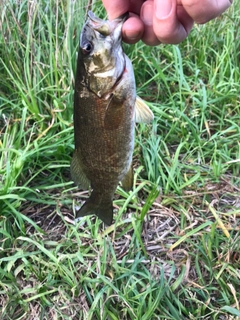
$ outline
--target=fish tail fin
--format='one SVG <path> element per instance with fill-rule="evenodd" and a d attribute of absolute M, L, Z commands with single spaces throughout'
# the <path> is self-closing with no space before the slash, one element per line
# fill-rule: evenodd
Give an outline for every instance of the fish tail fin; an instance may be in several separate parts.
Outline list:
<path fill-rule="evenodd" d="M 93 191 L 90 197 L 83 205 L 77 213 L 77 217 L 83 217 L 87 215 L 91 215 L 94 214 L 100 218 L 105 224 L 110 225 L 112 224 L 113 216 L 113 208 L 112 201 L 111 199 L 107 200 L 102 198 L 101 196 L 97 196 L 94 191 Z"/>

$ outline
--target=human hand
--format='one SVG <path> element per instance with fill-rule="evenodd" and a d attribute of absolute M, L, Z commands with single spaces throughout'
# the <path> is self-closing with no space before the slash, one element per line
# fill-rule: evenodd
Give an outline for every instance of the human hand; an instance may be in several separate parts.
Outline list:
<path fill-rule="evenodd" d="M 124 41 L 128 43 L 135 43 L 141 39 L 145 44 L 154 46 L 160 43 L 165 43 L 174 44 L 179 43 L 187 37 L 193 26 L 194 22 L 201 24 L 203 24 L 223 13 L 231 4 L 233 0 L 146 0 L 102 0 L 110 19 L 114 19 L 127 12 L 131 13 L 129 19 L 123 24 L 122 33 Z"/>

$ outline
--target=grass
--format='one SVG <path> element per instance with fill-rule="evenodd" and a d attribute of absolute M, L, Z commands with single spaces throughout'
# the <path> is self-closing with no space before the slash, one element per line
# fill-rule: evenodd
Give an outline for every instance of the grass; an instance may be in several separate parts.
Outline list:
<path fill-rule="evenodd" d="M 206 25 L 196 26 L 186 41 L 178 46 L 164 45 L 154 48 L 140 44 L 123 47 L 133 62 L 139 95 L 148 102 L 155 115 L 154 123 L 150 125 L 141 124 L 136 127 L 134 162 L 135 173 L 133 190 L 129 194 L 118 188 L 115 199 L 115 224 L 105 229 L 98 219 L 86 217 L 82 223 L 74 224 L 74 211 L 88 196 L 87 192 L 78 190 L 71 182 L 69 164 L 74 147 L 72 114 L 74 78 L 79 35 L 85 16 L 86 1 L 2 1 L 1 6 L 0 33 L 0 184 L 0 319 L 213 319 L 240 319 L 240 128 L 240 74 L 239 63 L 240 41 L 240 9 L 237 1 L 224 15 Z M 93 11 L 104 17 L 100 2 L 94 2 Z"/>

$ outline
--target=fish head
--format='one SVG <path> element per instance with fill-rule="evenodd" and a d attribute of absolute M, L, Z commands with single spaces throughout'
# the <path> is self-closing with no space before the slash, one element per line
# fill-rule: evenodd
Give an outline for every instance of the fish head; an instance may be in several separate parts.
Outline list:
<path fill-rule="evenodd" d="M 121 41 L 122 40 L 121 33 L 122 25 L 125 20 L 124 18 L 119 18 L 111 21 L 107 20 L 103 20 L 97 17 L 90 11 L 89 11 L 87 20 L 81 33 L 79 53 L 80 63 L 82 63 L 85 71 L 84 81 L 86 86 L 100 97 L 106 94 L 116 83 L 123 72 L 125 67 L 125 55 L 122 48 Z"/>

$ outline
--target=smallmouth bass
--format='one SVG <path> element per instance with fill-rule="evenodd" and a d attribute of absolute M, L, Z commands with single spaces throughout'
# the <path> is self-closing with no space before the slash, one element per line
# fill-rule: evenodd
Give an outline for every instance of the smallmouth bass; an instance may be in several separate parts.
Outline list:
<path fill-rule="evenodd" d="M 149 122 L 153 119 L 153 114 L 147 106 L 141 99 L 136 97 L 136 88 L 133 70 L 131 62 L 123 51 L 121 43 L 121 31 L 122 25 L 126 18 L 119 18 L 111 21 L 98 18 L 90 11 L 86 22 L 83 27 L 80 38 L 75 86 L 74 103 L 74 129 L 75 149 L 71 165 L 71 174 L 74 181 L 82 190 L 91 187 L 92 191 L 90 196 L 77 213 L 77 218 L 92 214 L 97 215 L 104 223 L 111 225 L 113 218 L 113 207 L 112 203 L 115 191 L 120 181 L 124 190 L 130 190 L 133 184 L 132 157 L 134 145 L 134 129 L 136 121 Z"/>

